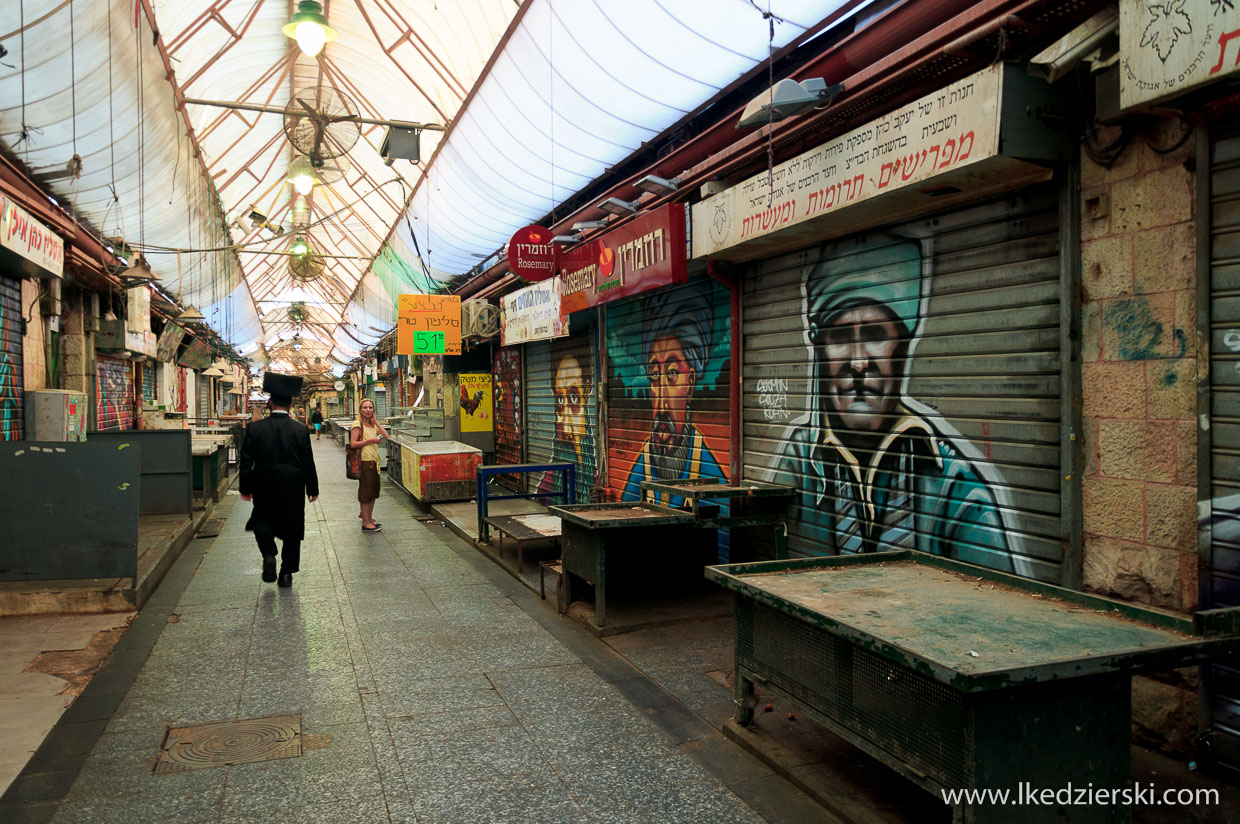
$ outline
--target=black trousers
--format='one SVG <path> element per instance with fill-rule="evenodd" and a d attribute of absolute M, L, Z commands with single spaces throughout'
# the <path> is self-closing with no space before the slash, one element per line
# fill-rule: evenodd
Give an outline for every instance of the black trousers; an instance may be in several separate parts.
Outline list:
<path fill-rule="evenodd" d="M 289 540 L 285 539 L 281 551 L 281 562 L 280 573 L 295 573 L 299 571 L 300 551 L 300 540 Z M 255 531 L 255 538 L 262 555 L 266 557 L 275 557 L 277 553 L 275 536 L 271 533 Z"/>

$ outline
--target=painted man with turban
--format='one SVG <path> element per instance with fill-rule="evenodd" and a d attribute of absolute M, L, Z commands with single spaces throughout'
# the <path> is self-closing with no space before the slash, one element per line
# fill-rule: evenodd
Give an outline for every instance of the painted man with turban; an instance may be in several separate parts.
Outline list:
<path fill-rule="evenodd" d="M 643 308 L 642 362 L 646 368 L 652 409 L 651 433 L 640 450 L 622 494 L 624 500 L 638 500 L 642 497 L 641 482 L 710 478 L 726 479 L 724 471 L 706 444 L 703 434 L 692 422 L 692 401 L 698 382 L 706 373 L 712 346 L 713 309 L 709 299 L 709 284 L 701 284 L 658 292 L 647 299 Z M 678 497 L 668 501 L 656 499 L 659 503 L 680 506 L 684 500 Z"/>
<path fill-rule="evenodd" d="M 922 255 L 916 241 L 859 241 L 817 264 L 806 278 L 804 289 L 808 344 L 812 353 L 810 412 L 788 428 L 777 464 L 776 480 L 800 488 L 792 521 L 793 545 L 806 543 L 842 554 L 912 548 L 1006 571 L 1028 572 L 1016 566 L 996 493 L 966 451 L 974 450 L 929 408 L 904 394 L 911 353 L 921 319 Z"/>

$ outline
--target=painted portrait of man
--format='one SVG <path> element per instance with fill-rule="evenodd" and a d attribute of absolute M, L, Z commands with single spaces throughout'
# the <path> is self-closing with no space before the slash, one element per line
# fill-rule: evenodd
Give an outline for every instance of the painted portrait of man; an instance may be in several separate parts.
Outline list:
<path fill-rule="evenodd" d="M 709 284 L 659 292 L 648 298 L 643 309 L 642 360 L 648 382 L 651 411 L 649 435 L 641 447 L 622 494 L 623 500 L 641 499 L 641 482 L 709 478 L 726 479 L 726 475 L 694 421 L 693 404 L 695 393 L 711 356 L 714 313 L 709 298 Z M 655 500 L 675 506 L 681 505 L 680 498 L 669 501 Z"/>
<path fill-rule="evenodd" d="M 786 430 L 774 479 L 800 488 L 794 527 L 801 536 L 840 554 L 910 548 L 1026 575 L 1024 559 L 1014 555 L 996 474 L 974 449 L 932 409 L 907 395 L 908 375 L 924 315 L 922 253 L 917 241 L 882 238 L 856 242 L 853 248 L 815 264 L 808 272 L 803 287 L 806 329 L 810 358 L 809 411 Z"/>
<path fill-rule="evenodd" d="M 552 462 L 571 462 L 577 465 L 577 485 L 579 494 L 593 483 L 593 478 L 586 478 L 583 471 L 587 456 L 593 464 L 596 447 L 588 402 L 591 390 L 591 375 L 576 355 L 569 354 L 560 359 L 553 374 L 552 380 L 555 408 L 555 433 Z M 538 489 L 538 493 L 561 492 L 560 473 L 545 473 Z"/>

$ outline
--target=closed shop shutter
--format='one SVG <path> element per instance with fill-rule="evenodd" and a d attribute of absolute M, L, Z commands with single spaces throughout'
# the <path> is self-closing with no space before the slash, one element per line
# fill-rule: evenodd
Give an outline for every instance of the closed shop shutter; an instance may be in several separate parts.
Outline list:
<path fill-rule="evenodd" d="M 526 345 L 526 400 L 528 461 L 534 463 L 567 461 L 576 464 L 576 502 L 588 502 L 597 474 L 597 391 L 595 347 L 595 330 L 592 325 L 568 337 Z M 560 480 L 549 474 L 527 476 L 528 491 L 561 491 Z"/>
<path fill-rule="evenodd" d="M 702 278 L 681 286 L 667 287 L 640 296 L 608 305 L 606 322 L 608 366 L 607 443 L 607 484 L 611 499 L 641 500 L 641 481 L 701 478 L 728 479 L 730 463 L 730 428 L 729 403 L 731 297 L 727 288 L 714 279 Z M 685 504 L 681 497 L 664 498 L 661 494 L 653 496 L 654 502 L 675 507 Z M 728 558 L 728 534 L 720 532 L 721 561 Z"/>
<path fill-rule="evenodd" d="M 388 417 L 388 392 L 379 390 L 377 386 L 372 385 L 372 398 L 375 404 L 375 414 L 378 419 L 384 419 Z"/>
<path fill-rule="evenodd" d="M 518 345 L 496 349 L 493 368 L 494 392 L 494 430 L 496 446 L 496 464 L 518 464 L 522 462 L 522 412 L 521 408 L 522 396 L 521 350 Z M 513 476 L 503 476 L 508 481 L 516 480 Z"/>
<path fill-rule="evenodd" d="M 134 394 L 132 376 L 129 361 L 97 355 L 97 415 L 98 429 L 102 431 L 132 428 L 134 420 Z"/>
<path fill-rule="evenodd" d="M 24 440 L 24 389 L 21 290 L 21 281 L 0 276 L 0 441 Z"/>
<path fill-rule="evenodd" d="M 838 240 L 752 265 L 746 274 L 743 296 L 744 477 L 792 484 L 799 490 L 789 528 L 790 551 L 797 556 L 915 548 L 1050 581 L 1060 581 L 1060 326 L 1057 192 L 1050 184 L 999 200 Z"/>
<path fill-rule="evenodd" d="M 1240 132 L 1215 135 L 1211 142 L 1210 189 L 1211 204 L 1210 297 L 1211 420 L 1207 432 L 1210 440 L 1211 490 L 1201 492 L 1211 497 L 1210 552 L 1207 580 L 1202 584 L 1200 610 L 1240 606 Z M 1219 763 L 1240 772 L 1240 655 L 1204 669 L 1211 720 L 1212 753 Z"/>
<path fill-rule="evenodd" d="M 210 399 L 212 388 L 212 382 L 210 378 L 204 377 L 199 373 L 196 381 L 197 391 L 197 417 L 205 420 L 210 418 L 211 414 L 211 408 Z"/>
<path fill-rule="evenodd" d="M 157 403 L 156 380 L 156 372 L 155 363 L 148 361 L 142 362 L 142 396 L 144 404 L 154 405 Z"/>

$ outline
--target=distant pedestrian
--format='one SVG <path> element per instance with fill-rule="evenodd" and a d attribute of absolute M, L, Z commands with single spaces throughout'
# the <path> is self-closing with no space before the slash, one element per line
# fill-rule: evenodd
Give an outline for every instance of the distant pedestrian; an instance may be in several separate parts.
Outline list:
<path fill-rule="evenodd" d="M 380 481 L 378 469 L 380 460 L 378 445 L 387 436 L 387 432 L 375 417 L 374 401 L 367 399 L 361 402 L 359 409 L 359 418 L 353 422 L 350 432 L 350 446 L 361 450 L 358 498 L 360 505 L 359 517 L 363 520 L 362 531 L 367 532 L 379 532 L 382 525 L 373 519 L 374 502 L 380 495 Z"/>
<path fill-rule="evenodd" d="M 305 501 L 316 501 L 319 494 L 318 480 L 307 427 L 289 416 L 292 400 L 301 390 L 302 378 L 267 372 L 264 378 L 263 390 L 269 393 L 270 416 L 251 423 L 243 440 L 240 458 L 240 492 L 242 500 L 253 501 L 253 511 L 246 525 L 246 531 L 253 531 L 263 560 L 262 580 L 269 583 L 276 580 L 276 537 L 282 540 L 281 561 L 278 582 L 279 587 L 291 587 L 293 574 L 299 571 L 300 544 L 304 536 Z"/>
<path fill-rule="evenodd" d="M 312 415 L 311 420 L 316 436 L 316 440 L 321 439 L 321 433 L 324 426 L 324 419 L 319 406 L 316 406 Z"/>

